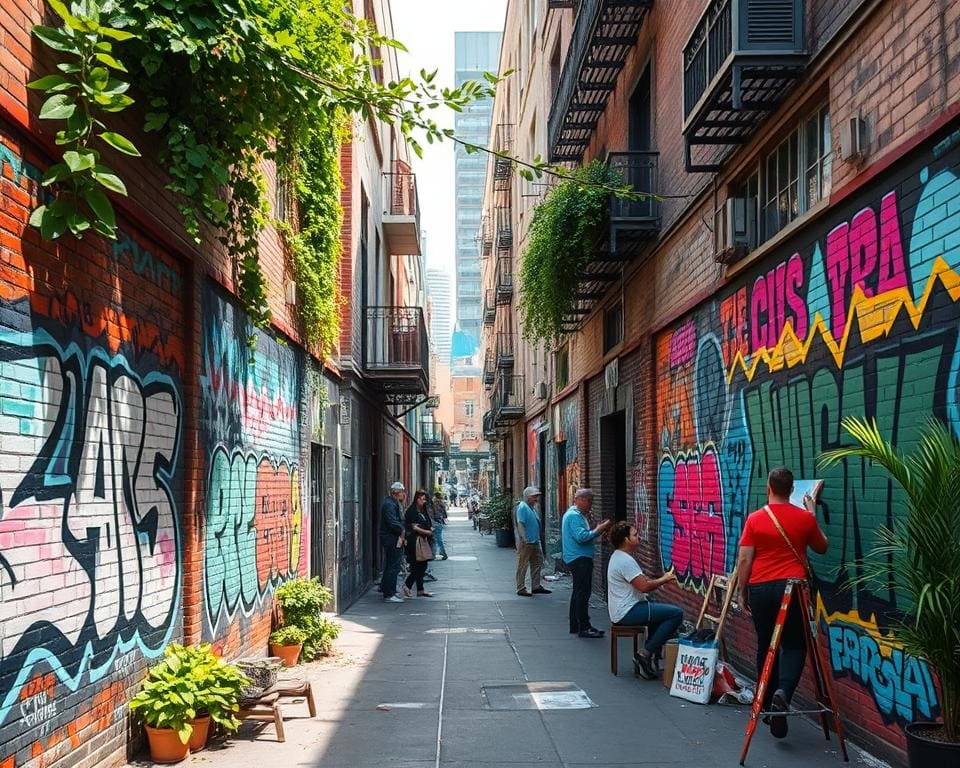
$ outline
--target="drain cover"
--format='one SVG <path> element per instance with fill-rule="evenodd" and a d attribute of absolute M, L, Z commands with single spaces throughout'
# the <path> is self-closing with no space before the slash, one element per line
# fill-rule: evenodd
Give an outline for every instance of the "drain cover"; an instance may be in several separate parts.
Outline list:
<path fill-rule="evenodd" d="M 482 683 L 481 690 L 485 707 L 491 710 L 569 710 L 590 708 L 596 706 L 580 687 L 571 682 L 532 682 L 528 683 Z"/>

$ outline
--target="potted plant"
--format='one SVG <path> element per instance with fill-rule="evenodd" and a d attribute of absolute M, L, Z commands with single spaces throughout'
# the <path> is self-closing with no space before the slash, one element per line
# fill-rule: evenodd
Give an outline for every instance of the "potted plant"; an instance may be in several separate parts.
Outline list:
<path fill-rule="evenodd" d="M 191 723 L 196 717 L 196 681 L 190 676 L 183 674 L 182 661 L 175 655 L 167 655 L 163 661 L 151 668 L 138 693 L 130 703 L 131 712 L 138 714 L 144 721 L 152 760 L 157 763 L 174 763 L 185 759 L 189 753 L 189 741 L 193 731 Z"/>
<path fill-rule="evenodd" d="M 205 748 L 211 722 L 219 725 L 229 732 L 237 731 L 241 722 L 236 717 L 242 690 L 250 683 L 236 665 L 228 663 L 214 653 L 211 644 L 203 644 L 195 647 L 172 645 L 165 650 L 167 654 L 179 656 L 187 670 L 186 674 L 194 680 L 197 689 L 195 702 L 196 716 L 192 723 L 193 731 L 188 745 L 192 753 Z"/>
<path fill-rule="evenodd" d="M 332 592 L 320 583 L 318 578 L 309 579 L 297 578 L 288 581 L 276 588 L 275 596 L 282 618 L 280 628 L 292 625 L 302 629 L 305 635 L 300 656 L 303 661 L 311 661 L 319 656 L 328 654 L 340 629 L 339 624 L 323 615 L 324 606 L 332 600 Z"/>
<path fill-rule="evenodd" d="M 286 667 L 292 667 L 296 665 L 304 643 L 307 637 L 307 632 L 298 626 L 291 624 L 287 624 L 272 632 L 269 638 L 270 648 L 270 653 L 274 656 L 280 657 Z"/>
<path fill-rule="evenodd" d="M 921 434 L 918 447 L 907 456 L 882 437 L 875 422 L 848 417 L 842 423 L 856 444 L 829 451 L 820 456 L 821 467 L 831 466 L 849 457 L 863 457 L 881 466 L 906 493 L 906 512 L 894 520 L 893 528 L 881 527 L 878 532 L 879 544 L 861 561 L 864 571 L 853 583 L 872 582 L 894 587 L 911 607 L 906 614 L 892 617 L 895 633 L 905 652 L 926 660 L 939 677 L 942 722 L 913 722 L 906 726 L 908 763 L 914 768 L 960 764 L 960 535 L 960 443 L 943 424 L 933 418 Z"/>
<path fill-rule="evenodd" d="M 492 495 L 485 506 L 485 512 L 495 533 L 497 547 L 512 547 L 514 542 L 512 526 L 513 505 L 509 496 L 500 491 Z"/>

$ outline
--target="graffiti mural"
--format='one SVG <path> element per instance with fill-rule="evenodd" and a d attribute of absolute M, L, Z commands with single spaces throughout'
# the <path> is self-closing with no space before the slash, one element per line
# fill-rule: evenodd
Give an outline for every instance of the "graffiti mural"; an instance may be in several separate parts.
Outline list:
<path fill-rule="evenodd" d="M 563 450 L 558 452 L 558 487 L 560 495 L 559 511 L 561 516 L 568 506 L 573 503 L 573 497 L 576 490 L 580 485 L 579 438 L 579 429 L 580 409 L 577 397 L 570 397 L 559 405 L 560 419 L 560 435 L 557 442 L 563 442 Z"/>
<path fill-rule="evenodd" d="M 910 609 L 888 579 L 849 587 L 850 577 L 860 575 L 857 561 L 874 546 L 877 527 L 891 524 L 906 508 L 900 491 L 869 463 L 852 458 L 824 472 L 816 468 L 818 454 L 845 441 L 840 421 L 848 415 L 875 418 L 882 433 L 906 451 L 916 445 L 918 428 L 931 413 L 959 430 L 960 322 L 960 132 L 955 132 L 902 170 L 886 176 L 884 185 L 840 205 L 787 244 L 769 260 L 657 337 L 656 342 L 659 548 L 664 567 L 674 566 L 686 587 L 701 590 L 709 575 L 732 570 L 744 518 L 765 503 L 767 471 L 778 464 L 791 467 L 797 477 L 825 479 L 818 516 L 831 545 L 826 555 L 811 557 L 818 584 L 819 617 L 826 627 L 834 675 L 868 691 L 885 722 L 898 723 L 938 714 L 936 690 L 925 662 L 905 655 L 888 629 L 892 617 Z"/>
<path fill-rule="evenodd" d="M 92 686 L 109 689 L 159 655 L 179 631 L 182 582 L 182 549 L 179 508 L 182 491 L 182 394 L 183 346 L 179 264 L 124 230 L 120 239 L 139 254 L 140 262 L 118 257 L 108 244 L 91 238 L 83 253 L 45 250 L 25 221 L 37 199 L 39 170 L 24 159 L 16 143 L 0 134 L 0 200 L 4 215 L 22 229 L 22 237 L 6 240 L 0 264 L 0 652 L 0 727 L 11 739 L 28 730 L 36 741 L 22 756 L 58 759 L 45 753 L 49 743 L 79 747 L 80 737 L 67 731 L 95 695 Z"/>
<path fill-rule="evenodd" d="M 303 374 L 302 362 L 293 348 L 250 326 L 243 312 L 211 287 L 204 292 L 204 324 L 201 422 L 207 459 L 206 512 L 204 531 L 204 577 L 205 635 L 219 641 L 237 616 L 249 617 L 263 609 L 264 600 L 278 584 L 306 569 L 307 526 L 303 503 L 300 462 L 300 405 Z M 251 333 L 256 336 L 253 346 L 245 342 Z"/>

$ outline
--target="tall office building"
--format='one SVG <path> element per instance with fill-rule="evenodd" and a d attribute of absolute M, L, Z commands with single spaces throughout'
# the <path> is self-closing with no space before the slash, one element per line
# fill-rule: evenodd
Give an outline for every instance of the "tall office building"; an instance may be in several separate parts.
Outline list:
<path fill-rule="evenodd" d="M 479 249 L 477 239 L 480 226 L 487 158 L 485 153 L 468 154 L 458 143 L 455 158 L 456 218 L 456 258 L 457 328 L 479 342 L 482 313 L 482 298 Z M 457 86 L 469 80 L 481 79 L 484 71 L 498 71 L 501 32 L 455 32 L 455 73 Z M 483 99 L 472 104 L 455 116 L 455 132 L 461 139 L 482 146 L 488 145 L 493 99 Z"/>
<path fill-rule="evenodd" d="M 451 360 L 452 318 L 451 314 L 452 304 L 451 276 L 444 270 L 433 268 L 426 270 L 427 291 L 431 307 L 430 328 L 430 344 L 432 349 L 436 351 L 437 357 L 443 364 L 449 365 Z"/>

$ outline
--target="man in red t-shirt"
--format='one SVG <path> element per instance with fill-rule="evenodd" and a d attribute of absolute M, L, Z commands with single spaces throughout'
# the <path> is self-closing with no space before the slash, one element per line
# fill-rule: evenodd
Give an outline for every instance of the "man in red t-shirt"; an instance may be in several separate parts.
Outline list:
<path fill-rule="evenodd" d="M 789 501 L 794 481 L 793 475 L 785 466 L 770 470 L 767 487 L 768 505 L 748 516 L 741 538 L 738 563 L 738 600 L 742 609 L 751 613 L 757 636 L 757 674 L 761 672 L 770 643 L 787 580 L 791 578 L 807 578 L 806 547 L 821 555 L 828 549 L 828 541 L 819 526 L 815 514 L 815 500 L 808 495 L 804 497 L 805 509 L 794 506 Z M 792 600 L 781 636 L 779 658 L 775 659 L 763 706 L 766 711 L 787 711 L 794 692 L 800 680 L 806 656 L 806 645 L 800 608 L 797 601 Z M 786 716 L 770 716 L 769 722 L 772 735 L 780 739 L 787 735 L 788 728 Z M 783 532 L 779 530 L 770 515 L 775 518 Z"/>

